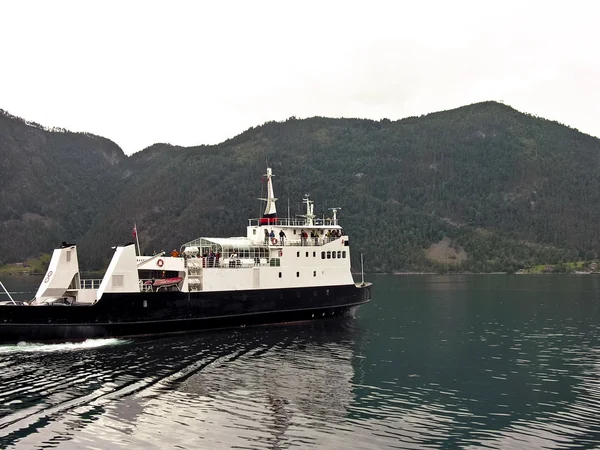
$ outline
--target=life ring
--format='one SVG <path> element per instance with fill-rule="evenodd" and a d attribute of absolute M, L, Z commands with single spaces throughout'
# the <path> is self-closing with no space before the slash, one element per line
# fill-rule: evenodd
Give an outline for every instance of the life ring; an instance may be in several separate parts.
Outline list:
<path fill-rule="evenodd" d="M 277 238 L 273 237 L 272 239 L 271 237 L 271 241 L 273 245 L 277 245 L 278 241 Z"/>
<path fill-rule="evenodd" d="M 157 262 L 157 266 L 159 267 L 161 267 L 165 264 L 164 263 L 163 259 L 158 259 Z"/>
<path fill-rule="evenodd" d="M 278 253 L 280 258 L 281 257 L 283 256 L 283 251 L 281 250 L 280 249 Z"/>

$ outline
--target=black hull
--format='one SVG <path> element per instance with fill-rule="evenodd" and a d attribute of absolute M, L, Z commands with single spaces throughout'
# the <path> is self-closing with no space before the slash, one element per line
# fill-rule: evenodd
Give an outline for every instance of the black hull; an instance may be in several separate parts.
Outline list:
<path fill-rule="evenodd" d="M 106 294 L 93 306 L 0 306 L 0 343 L 55 341 L 74 341 L 95 338 L 123 337 L 177 333 L 222 328 L 229 328 L 330 318 L 345 315 L 370 300 L 371 283 L 360 286 L 355 285 L 263 290 L 208 292 L 162 292 L 150 293 Z"/>

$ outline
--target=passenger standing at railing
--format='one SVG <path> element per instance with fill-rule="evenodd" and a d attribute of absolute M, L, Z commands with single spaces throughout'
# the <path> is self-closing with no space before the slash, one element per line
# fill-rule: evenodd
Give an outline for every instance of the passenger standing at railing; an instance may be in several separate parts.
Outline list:
<path fill-rule="evenodd" d="M 283 247 L 284 243 L 284 239 L 286 238 L 286 236 L 283 230 L 282 229 L 279 233 L 280 243 Z"/>
<path fill-rule="evenodd" d="M 301 245 L 304 246 L 306 245 L 306 240 L 308 236 L 306 232 L 303 230 L 301 230 Z"/>
<path fill-rule="evenodd" d="M 264 243 L 267 244 L 269 243 L 269 233 L 267 229 L 265 227 L 264 234 Z"/>
<path fill-rule="evenodd" d="M 272 228 L 271 231 L 269 235 L 269 236 L 271 243 L 275 244 L 275 234 Z"/>

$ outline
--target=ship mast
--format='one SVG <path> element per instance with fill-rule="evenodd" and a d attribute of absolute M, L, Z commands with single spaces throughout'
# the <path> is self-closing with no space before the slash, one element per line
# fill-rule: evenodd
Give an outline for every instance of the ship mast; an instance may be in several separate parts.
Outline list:
<path fill-rule="evenodd" d="M 314 222 L 312 221 L 315 217 L 314 212 L 314 201 L 309 200 L 309 194 L 305 194 L 305 195 L 302 202 L 306 204 L 306 214 L 304 215 L 300 215 L 300 217 L 305 217 L 306 219 L 306 226 L 312 226 Z"/>
<path fill-rule="evenodd" d="M 273 221 L 276 221 L 277 215 L 275 202 L 278 200 L 274 196 L 274 192 L 272 182 L 272 169 L 269 167 L 267 167 L 267 172 L 264 176 L 267 182 L 267 198 L 260 198 L 258 199 L 266 202 L 265 210 L 262 217 L 265 219 L 273 219 Z"/>

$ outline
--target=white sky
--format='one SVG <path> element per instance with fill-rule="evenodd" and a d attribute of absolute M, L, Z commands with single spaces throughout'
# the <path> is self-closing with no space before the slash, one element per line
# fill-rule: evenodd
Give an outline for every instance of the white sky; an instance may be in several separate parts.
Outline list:
<path fill-rule="evenodd" d="M 0 1 L 0 108 L 39 124 L 95 133 L 113 140 L 129 155 L 159 141 L 186 146 L 217 143 L 270 120 L 315 116 L 399 119 L 487 100 L 498 100 L 526 112 L 564 123 L 594 136 L 600 136 L 600 2 L 594 1 L 386 1 L 189 1 L 20 1 Z"/>

